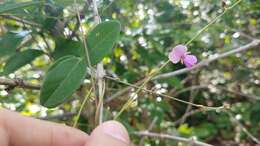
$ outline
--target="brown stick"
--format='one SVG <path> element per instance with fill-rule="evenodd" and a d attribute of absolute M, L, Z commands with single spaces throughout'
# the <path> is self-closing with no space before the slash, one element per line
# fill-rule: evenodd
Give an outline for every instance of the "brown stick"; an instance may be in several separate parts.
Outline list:
<path fill-rule="evenodd" d="M 40 86 L 38 85 L 34 85 L 30 83 L 24 82 L 23 80 L 19 79 L 12 79 L 14 80 L 10 79 L 2 78 L 0 76 L 0 85 L 5 85 L 14 87 L 18 87 L 27 89 L 40 90 Z"/>

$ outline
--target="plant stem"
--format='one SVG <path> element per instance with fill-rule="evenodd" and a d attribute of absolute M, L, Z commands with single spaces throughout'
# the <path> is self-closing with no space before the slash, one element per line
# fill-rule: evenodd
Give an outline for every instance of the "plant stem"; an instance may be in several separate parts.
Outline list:
<path fill-rule="evenodd" d="M 78 112 L 75 120 L 73 126 L 75 128 L 77 126 L 78 122 L 79 119 L 83 109 L 86 103 L 90 96 L 93 89 L 94 88 L 91 88 L 85 97 L 82 104 L 81 104 L 79 112 Z"/>
<path fill-rule="evenodd" d="M 123 81 L 121 81 L 117 79 L 107 76 L 104 76 L 109 79 L 120 83 L 123 84 L 130 86 L 134 88 L 136 88 L 152 94 L 154 94 L 164 97 L 177 101 L 182 103 L 196 107 L 201 108 L 204 110 L 220 110 L 225 108 L 224 106 L 220 106 L 216 107 L 207 106 L 199 104 L 197 104 L 183 100 L 177 98 L 164 94 L 154 92 L 154 91 L 143 88 L 140 87 L 129 83 L 127 83 Z"/>

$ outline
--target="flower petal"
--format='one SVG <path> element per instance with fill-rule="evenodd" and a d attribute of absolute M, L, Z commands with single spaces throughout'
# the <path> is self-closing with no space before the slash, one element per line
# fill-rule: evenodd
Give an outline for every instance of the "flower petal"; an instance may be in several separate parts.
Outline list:
<path fill-rule="evenodd" d="M 186 53 L 187 55 L 187 47 L 183 45 L 177 45 L 177 46 L 173 48 L 173 50 L 177 57 L 178 56 L 183 56 L 183 58 Z"/>
<path fill-rule="evenodd" d="M 184 63 L 186 67 L 190 68 L 194 66 L 197 62 L 197 57 L 193 55 L 185 55 L 184 58 Z"/>
<path fill-rule="evenodd" d="M 170 61 L 175 64 L 179 62 L 181 58 L 181 56 L 177 56 L 174 52 L 175 51 L 173 51 L 169 53 L 169 57 L 168 55 Z"/>
<path fill-rule="evenodd" d="M 171 52 L 170 51 L 168 58 L 169 56 L 169 60 L 175 64 L 178 63 L 181 59 L 182 58 L 186 55 L 184 54 L 187 54 L 187 50 L 186 46 L 182 45 L 177 45 L 177 46 L 173 48 Z"/>

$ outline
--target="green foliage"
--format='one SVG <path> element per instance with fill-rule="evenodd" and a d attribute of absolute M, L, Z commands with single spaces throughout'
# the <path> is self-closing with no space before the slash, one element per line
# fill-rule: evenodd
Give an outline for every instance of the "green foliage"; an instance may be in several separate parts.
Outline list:
<path fill-rule="evenodd" d="M 6 2 L 0 5 L 0 72 L 10 75 L 1 78 L 7 78 L 16 82 L 15 78 L 21 78 L 27 83 L 35 85 L 41 85 L 41 91 L 28 89 L 6 85 L 0 85 L 0 107 L 15 109 L 25 115 L 36 117 L 44 115 L 54 117 L 59 113 L 73 113 L 78 110 L 87 92 L 93 87 L 97 88 L 96 71 L 96 64 L 102 61 L 106 74 L 104 78 L 104 120 L 111 120 L 137 89 L 121 83 L 131 83 L 139 86 L 139 83 L 168 59 L 168 53 L 174 46 L 186 43 L 192 38 L 207 24 L 237 0 L 224 0 L 220 1 L 212 0 L 141 0 L 98 0 L 98 9 L 102 22 L 98 25 L 94 20 L 92 5 L 86 5 L 86 0 L 77 0 L 77 4 L 72 0 L 6 0 Z M 123 123 L 130 132 L 147 130 L 152 120 L 157 119 L 151 131 L 161 133 L 165 133 L 188 138 L 194 136 L 200 140 L 215 145 L 240 145 L 255 145 L 252 139 L 244 133 L 226 112 L 217 110 L 206 111 L 206 109 L 187 105 L 188 101 L 197 104 L 217 107 L 227 103 L 231 106 L 229 110 L 248 131 L 255 137 L 260 137 L 259 95 L 260 54 L 259 47 L 225 57 L 193 71 L 163 79 L 154 79 L 148 82 L 145 88 L 155 93 L 140 92 L 134 102 L 120 117 L 119 121 Z M 218 20 L 204 31 L 193 41 L 187 47 L 189 52 L 197 56 L 199 61 L 218 56 L 220 54 L 248 44 L 251 40 L 249 36 L 260 39 L 260 2 L 256 0 L 243 1 L 230 10 Z M 94 115 L 99 96 L 98 88 L 93 90 L 78 124 L 78 128 L 90 132 L 94 127 Z M 188 145 L 174 141 L 151 138 L 145 138 L 144 145 L 159 146 L 167 146 Z M 168 73 L 184 68 L 183 64 L 167 64 L 158 74 Z M 92 68 L 87 65 L 85 48 L 82 39 L 85 37 Z M 74 117 L 54 119 L 54 121 L 67 123 L 69 125 L 73 123 Z M 140 136 L 131 135 L 133 144 L 138 145 Z M 166 94 L 176 99 L 174 100 L 163 97 L 157 93 Z M 43 105 L 50 108 L 57 107 L 47 111 L 39 105 L 39 101 Z M 30 67 L 19 68 L 30 63 Z M 78 20 L 77 9 L 80 15 L 80 21 Z M 183 103 L 176 100 L 183 100 L 187 102 Z M 23 32 L 30 32 L 25 36 Z"/>
<path fill-rule="evenodd" d="M 35 1 L 24 2 L 16 3 L 10 3 L 12 2 L 8 3 L 5 3 L 0 5 L 0 13 L 10 12 L 11 11 L 24 8 L 27 7 L 41 4 L 42 2 L 43 4 L 43 0 L 37 0 Z"/>
<path fill-rule="evenodd" d="M 87 37 L 87 42 L 89 50 L 89 55 L 91 64 L 94 65 L 100 62 L 106 56 L 112 53 L 112 49 L 119 37 L 120 29 L 120 24 L 118 21 L 112 20 L 114 21 L 109 21 L 103 22 L 97 25 L 94 29 L 90 31 Z"/>
<path fill-rule="evenodd" d="M 52 57 L 55 59 L 59 59 L 59 58 L 64 56 L 71 55 L 79 57 L 83 57 L 85 56 L 84 52 L 84 48 L 82 44 L 79 42 L 78 42 L 71 40 L 67 40 L 62 38 L 58 38 L 55 42 L 56 42 L 56 46 L 54 52 L 52 53 Z"/>
<path fill-rule="evenodd" d="M 70 96 L 71 96 L 76 89 L 78 89 L 86 75 L 86 65 L 83 59 L 78 57 L 72 56 L 64 56 L 56 61 L 49 69 L 47 72 L 44 80 L 42 86 L 40 98 L 41 100 L 41 104 L 49 108 L 52 108 L 57 106 L 63 102 Z"/>
<path fill-rule="evenodd" d="M 217 129 L 215 125 L 211 123 L 203 123 L 197 126 L 192 128 L 192 130 L 193 134 L 200 138 L 207 138 L 214 137 L 217 133 Z"/>
<path fill-rule="evenodd" d="M 7 33 L 3 36 L 2 37 L 1 39 L 0 37 L 0 57 L 13 54 L 20 43 L 22 42 L 23 38 L 22 36 L 16 33 L 9 32 Z"/>
<path fill-rule="evenodd" d="M 23 52 L 18 52 L 14 55 L 10 57 L 7 61 L 6 66 L 5 64 L 3 75 L 7 75 L 14 72 L 15 71 L 25 65 L 32 62 L 34 59 L 43 54 L 43 52 L 39 50 L 27 49 L 29 50 L 21 51 Z"/>

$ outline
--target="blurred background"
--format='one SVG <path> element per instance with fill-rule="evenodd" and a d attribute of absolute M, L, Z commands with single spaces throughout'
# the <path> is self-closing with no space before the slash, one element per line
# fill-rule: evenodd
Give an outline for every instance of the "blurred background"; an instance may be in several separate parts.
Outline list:
<path fill-rule="evenodd" d="M 160 94 L 166 94 L 176 98 L 198 104 L 216 107 L 224 105 L 228 106 L 228 112 L 220 110 L 212 110 L 208 111 L 172 100 L 159 95 L 142 92 L 137 96 L 133 94 L 135 89 L 110 78 L 104 78 L 106 84 L 105 93 L 104 120 L 111 120 L 122 107 L 130 96 L 136 96 L 133 104 L 118 119 L 126 126 L 131 135 L 133 145 L 156 146 L 183 146 L 190 145 L 173 140 L 138 136 L 133 132 L 148 130 L 157 133 L 163 133 L 188 138 L 193 138 L 217 146 L 252 146 L 259 145 L 260 127 L 260 47 L 258 46 L 247 51 L 236 53 L 214 61 L 207 65 L 179 75 L 171 76 L 150 81 L 145 88 Z M 43 50 L 45 53 L 9 75 L 1 76 L 1 80 L 5 79 L 15 84 L 0 84 L 0 107 L 17 111 L 24 115 L 46 120 L 72 125 L 81 104 L 87 92 L 91 87 L 91 81 L 89 77 L 85 79 L 84 83 L 71 98 L 59 107 L 52 109 L 47 109 L 39 104 L 39 87 L 46 72 L 52 61 L 52 57 L 62 54 L 62 50 L 56 48 L 70 48 L 73 52 L 82 47 L 78 37 L 80 33 L 75 8 L 79 9 L 82 23 L 82 32 L 86 34 L 95 24 L 93 17 L 91 1 L 78 0 L 76 5 L 73 0 L 47 0 L 39 5 L 25 7 L 0 14 L 0 72 L 2 72 L 8 59 L 17 52 L 29 49 Z M 114 48 L 112 54 L 104 58 L 103 62 L 107 76 L 115 78 L 125 82 L 134 84 L 145 78 L 151 70 L 157 68 L 168 59 L 168 53 L 174 46 L 188 42 L 202 28 L 232 5 L 237 0 L 97 0 L 97 5 L 102 21 L 113 19 L 120 21 L 122 28 L 119 42 Z M 260 0 L 242 0 L 237 6 L 230 10 L 205 31 L 188 46 L 189 52 L 196 55 L 200 61 L 217 57 L 221 54 L 246 45 L 260 37 Z M 93 123 L 95 107 L 93 96 L 85 106 L 79 120 L 78 128 L 89 133 L 94 127 Z M 169 64 L 157 74 L 159 75 L 185 68 L 182 64 Z M 22 0 L 5 0 L 0 6 L 9 3 L 26 2 Z M 75 43 L 66 44 L 65 39 L 74 39 Z M 33 84 L 32 88 L 23 87 L 24 83 Z M 13 52 L 9 52 L 5 48 L 10 48 Z"/>

